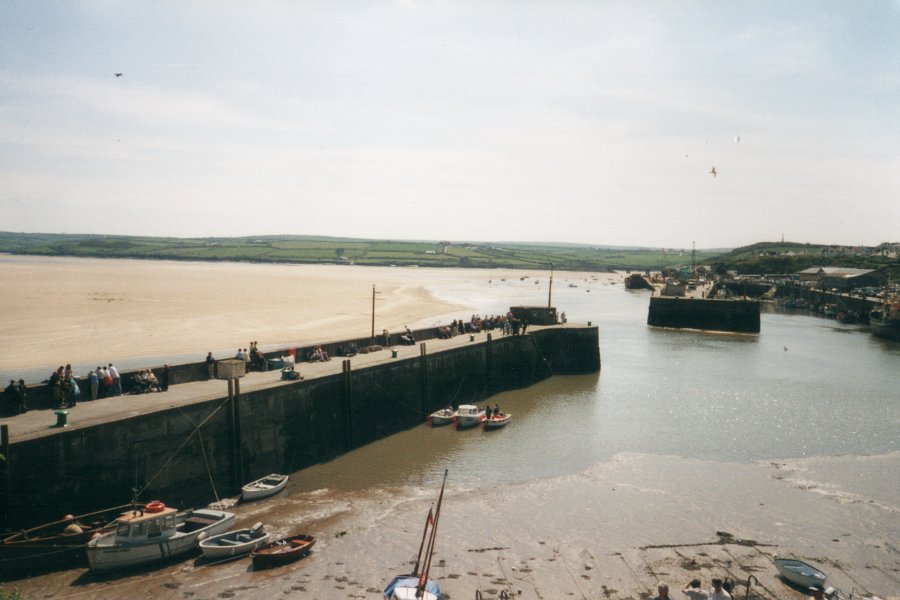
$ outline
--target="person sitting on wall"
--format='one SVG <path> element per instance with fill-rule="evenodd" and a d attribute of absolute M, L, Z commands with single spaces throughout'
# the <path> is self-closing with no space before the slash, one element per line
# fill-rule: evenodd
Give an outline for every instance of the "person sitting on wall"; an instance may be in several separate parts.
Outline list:
<path fill-rule="evenodd" d="M 413 332 L 407 327 L 405 327 L 405 332 L 400 338 L 401 344 L 406 345 L 415 345 L 415 340 Z"/>
<path fill-rule="evenodd" d="M 316 345 L 309 355 L 309 360 L 313 362 L 322 362 L 330 360 L 328 353 L 324 351 L 320 345 Z"/>

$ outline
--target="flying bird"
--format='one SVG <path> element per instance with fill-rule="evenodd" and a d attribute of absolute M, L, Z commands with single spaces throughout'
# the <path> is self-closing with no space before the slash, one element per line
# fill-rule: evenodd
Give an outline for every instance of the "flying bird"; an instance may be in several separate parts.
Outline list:
<path fill-rule="evenodd" d="M 119 72 L 115 73 L 114 72 L 115 77 L 119 77 L 123 76 L 123 73 Z"/>
<path fill-rule="evenodd" d="M 715 177 L 717 176 L 717 171 L 715 166 L 712 166 L 711 170 L 708 172 L 711 174 Z"/>

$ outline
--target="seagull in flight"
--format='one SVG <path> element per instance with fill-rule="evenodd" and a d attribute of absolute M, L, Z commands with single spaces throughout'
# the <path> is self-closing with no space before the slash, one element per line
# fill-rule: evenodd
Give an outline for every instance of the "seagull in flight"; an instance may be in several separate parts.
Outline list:
<path fill-rule="evenodd" d="M 715 166 L 712 166 L 711 170 L 708 172 L 711 174 L 715 177 L 717 176 L 717 171 Z"/>
<path fill-rule="evenodd" d="M 123 76 L 123 73 L 119 72 L 115 73 L 114 74 L 116 78 Z"/>

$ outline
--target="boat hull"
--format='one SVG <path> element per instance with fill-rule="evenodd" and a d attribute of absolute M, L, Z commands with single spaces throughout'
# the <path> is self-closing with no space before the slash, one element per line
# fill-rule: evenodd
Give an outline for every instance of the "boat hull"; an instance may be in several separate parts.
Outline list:
<path fill-rule="evenodd" d="M 786 559 L 776 558 L 774 562 L 782 578 L 799 587 L 805 589 L 812 587 L 819 586 L 824 587 L 826 579 L 826 575 L 814 567 L 802 561 L 791 559 Z"/>
<path fill-rule="evenodd" d="M 253 501 L 269 497 L 274 495 L 281 491 L 287 484 L 289 477 L 286 475 L 272 474 L 268 476 L 247 484 L 242 487 L 242 501 Z"/>
<path fill-rule="evenodd" d="M 504 415 L 497 417 L 486 418 L 483 422 L 483 426 L 485 430 L 495 430 L 503 427 L 507 425 L 511 420 L 511 414 L 504 414 Z"/>
<path fill-rule="evenodd" d="M 212 559 L 220 559 L 246 555 L 256 548 L 267 544 L 270 540 L 271 534 L 263 532 L 256 533 L 251 529 L 241 529 L 203 539 L 199 543 L 199 547 L 205 558 Z"/>
<path fill-rule="evenodd" d="M 254 567 L 261 568 L 284 565 L 297 560 L 309 554 L 316 542 L 315 536 L 300 534 L 270 542 L 251 551 L 251 557 Z"/>
<path fill-rule="evenodd" d="M 869 325 L 873 334 L 881 338 L 900 341 L 900 320 L 894 319 L 884 319 L 875 314 L 870 314 L 869 319 Z"/>
<path fill-rule="evenodd" d="M 413 575 L 401 575 L 395 577 L 384 590 L 384 598 L 387 600 L 442 600 L 443 596 L 438 585 L 435 581 L 429 579 L 426 583 L 421 596 L 417 595 L 418 589 L 417 589 L 419 578 Z"/>
<path fill-rule="evenodd" d="M 194 518 L 211 519 L 213 523 L 186 533 L 180 532 L 153 540 L 143 540 L 137 543 L 130 543 L 117 539 L 115 532 L 109 532 L 93 540 L 87 545 L 86 550 L 89 567 L 93 570 L 103 570 L 132 567 L 165 560 L 197 550 L 197 539 L 203 532 L 210 536 L 226 532 L 235 522 L 235 514 L 209 510 L 196 510 L 190 516 Z"/>
<path fill-rule="evenodd" d="M 450 411 L 442 410 L 431 414 L 428 418 L 429 423 L 434 427 L 448 425 L 452 423 L 456 415 L 456 411 Z"/>

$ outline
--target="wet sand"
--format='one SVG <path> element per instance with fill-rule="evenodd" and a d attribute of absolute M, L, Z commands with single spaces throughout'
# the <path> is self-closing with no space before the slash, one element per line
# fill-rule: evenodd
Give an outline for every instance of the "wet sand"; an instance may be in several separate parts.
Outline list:
<path fill-rule="evenodd" d="M 829 575 L 829 583 L 846 592 L 868 590 L 885 598 L 900 599 L 900 525 L 895 498 L 891 508 L 844 494 L 826 493 L 808 478 L 810 467 L 820 475 L 840 473 L 846 459 L 736 465 L 663 456 L 623 455 L 578 474 L 479 490 L 453 488 L 451 471 L 440 522 L 432 575 L 439 581 L 447 599 L 473 598 L 477 589 L 487 598 L 498 598 L 503 589 L 513 598 L 556 600 L 567 598 L 647 599 L 653 597 L 658 580 L 669 582 L 676 598 L 692 578 L 730 577 L 740 583 L 738 598 L 743 598 L 748 577 L 755 576 L 750 598 L 791 600 L 807 597 L 778 579 L 771 561 L 773 554 L 794 555 L 817 565 Z M 406 490 L 378 489 L 352 495 L 327 491 L 287 492 L 264 502 L 236 506 L 241 523 L 272 522 L 280 533 L 301 530 L 319 537 L 312 555 L 284 568 L 255 572 L 246 558 L 208 566 L 196 559 L 111 579 L 96 578 L 83 568 L 15 583 L 31 598 L 190 598 L 195 599 L 289 597 L 321 599 L 378 598 L 390 577 L 412 567 L 426 513 L 436 498 L 439 481 L 434 488 Z M 891 456 L 885 466 L 897 467 L 897 456 Z"/>
<path fill-rule="evenodd" d="M 257 340 L 262 350 L 370 335 L 372 324 L 372 286 L 376 285 L 375 330 L 401 331 L 404 326 L 458 313 L 457 317 L 466 317 L 477 308 L 436 299 L 427 289 L 428 282 L 485 281 L 504 276 L 502 271 L 301 265 L 276 265 L 0 256 L 0 279 L 13 283 L 14 293 L 0 295 L 0 314 L 5 315 L 1 331 L 7 350 L 0 357 L 0 372 L 70 363 L 91 365 L 142 357 L 183 357 L 200 362 L 208 351 L 233 353 Z M 527 273 L 516 271 L 510 277 L 519 277 Z"/>

